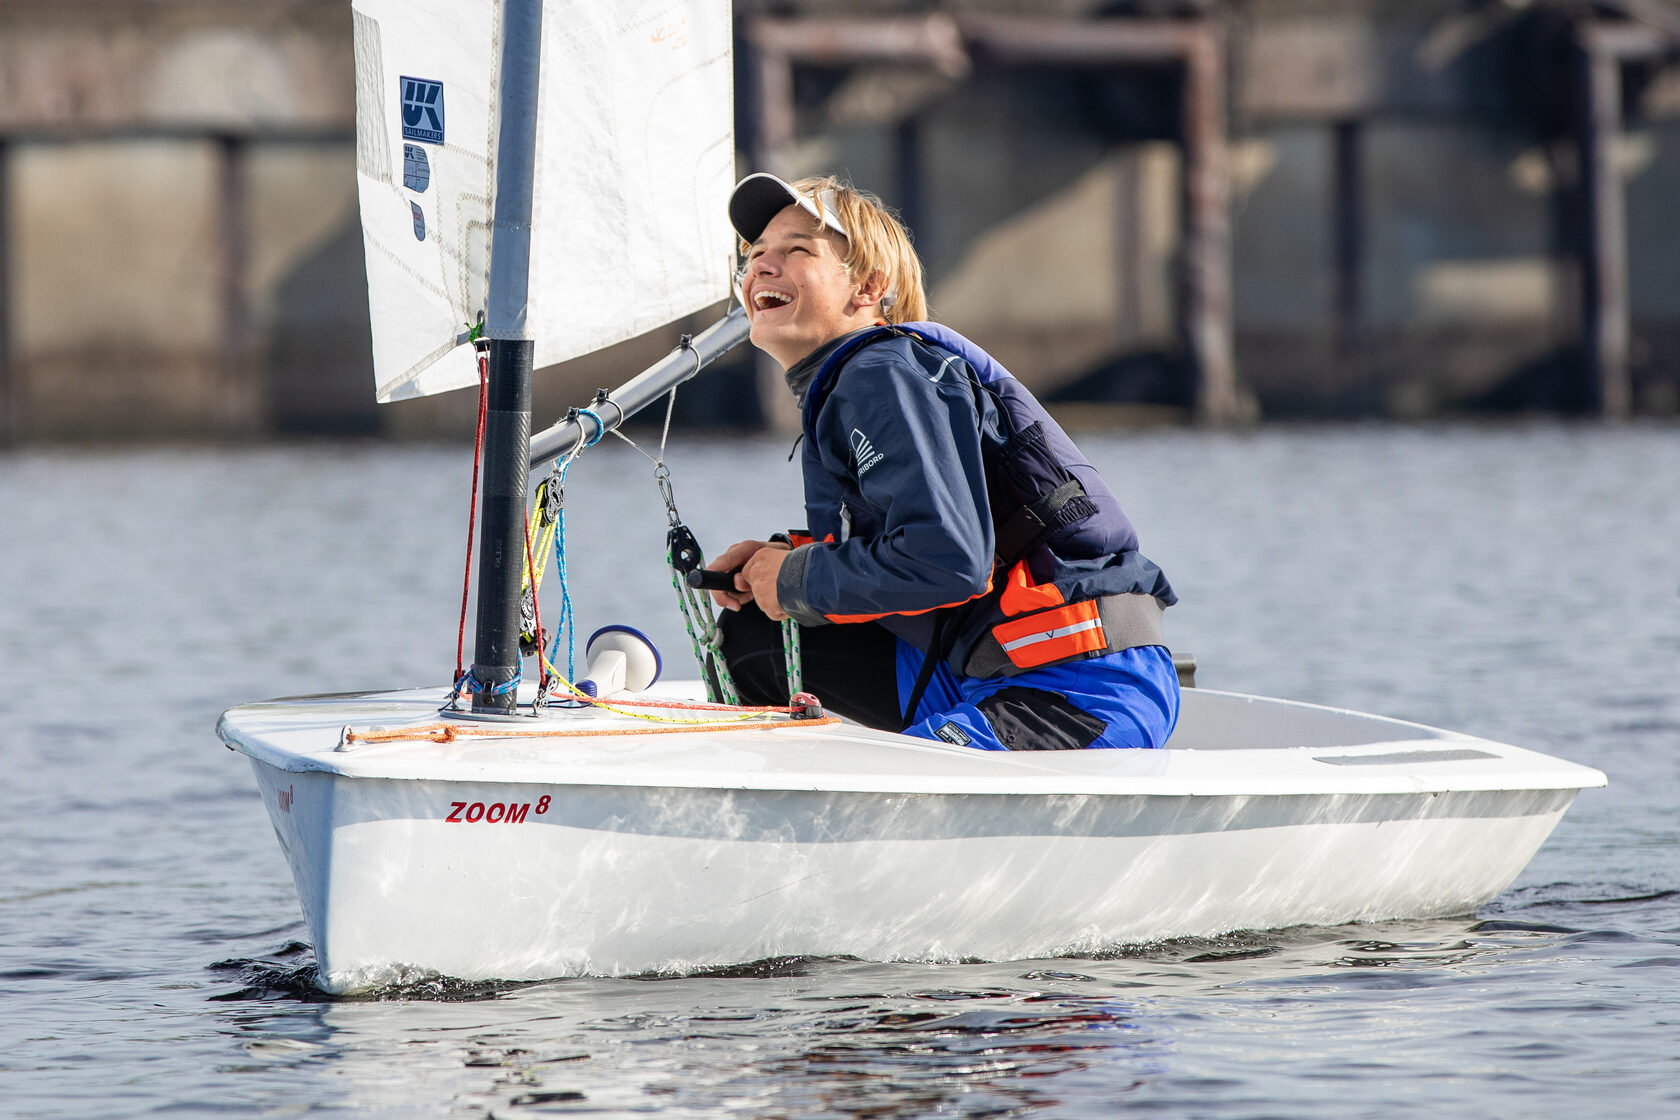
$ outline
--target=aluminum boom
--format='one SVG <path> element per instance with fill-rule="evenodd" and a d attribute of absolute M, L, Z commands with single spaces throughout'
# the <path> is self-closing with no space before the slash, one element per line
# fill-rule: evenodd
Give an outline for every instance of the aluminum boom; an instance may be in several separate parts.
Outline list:
<path fill-rule="evenodd" d="M 744 309 L 737 305 L 723 318 L 692 339 L 690 346 L 678 348 L 603 398 L 599 397 L 586 406 L 600 421 L 580 414 L 559 422 L 530 438 L 529 463 L 533 469 L 583 443 L 591 442 L 619 426 L 626 419 L 688 379 L 749 336 L 750 326 Z"/>

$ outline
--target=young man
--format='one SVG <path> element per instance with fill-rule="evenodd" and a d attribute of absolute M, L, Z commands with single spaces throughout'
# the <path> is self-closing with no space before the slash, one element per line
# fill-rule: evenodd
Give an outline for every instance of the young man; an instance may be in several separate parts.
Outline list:
<path fill-rule="evenodd" d="M 1137 535 L 1106 485 L 1030 393 L 977 346 L 927 319 L 921 266 L 903 228 L 878 200 L 831 177 L 790 183 L 759 173 L 736 185 L 729 215 L 746 248 L 740 295 L 750 317 L 752 342 L 780 364 L 803 411 L 802 465 L 809 533 L 773 541 L 738 541 L 711 562 L 712 569 L 736 572 L 734 592 L 713 592 L 725 609 L 723 654 L 745 702 L 787 703 L 778 620 L 792 616 L 800 625 L 805 685 L 833 710 L 865 724 L 987 750 L 1162 746 L 1176 723 L 1180 693 L 1170 653 L 1161 642 L 1160 614 L 1177 599 L 1161 571 L 1137 551 Z"/>

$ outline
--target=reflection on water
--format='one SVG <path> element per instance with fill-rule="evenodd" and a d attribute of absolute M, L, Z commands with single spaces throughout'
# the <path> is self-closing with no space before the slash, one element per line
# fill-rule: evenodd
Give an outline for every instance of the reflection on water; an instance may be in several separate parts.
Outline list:
<path fill-rule="evenodd" d="M 1199 657 L 1201 683 L 1380 712 L 1530 746 L 1606 770 L 1611 788 L 1585 792 L 1517 885 L 1479 914 L 1454 920 L 1246 933 L 1046 961 L 926 966 L 793 958 L 689 976 L 470 985 L 438 978 L 356 999 L 321 996 L 291 882 L 244 760 L 221 749 L 210 730 L 220 709 L 263 697 L 442 683 L 453 666 L 468 462 L 463 448 L 324 447 L 23 453 L 0 457 L 0 655 L 12 687 L 0 691 L 0 757 L 6 762 L 0 853 L 0 1110 L 16 1116 L 430 1115 L 1093 1116 L 1126 1108 L 1177 1116 L 1663 1116 L 1680 1111 L 1670 1052 L 1680 990 L 1680 691 L 1679 434 L 1669 428 L 1538 427 L 1165 432 L 1085 440 L 1184 600 L 1167 618 L 1174 645 Z M 611 621 L 642 627 L 679 666 L 688 648 L 660 562 L 665 522 L 646 459 L 604 443 L 569 475 L 571 573 L 584 633 Z M 682 441 L 669 454 L 682 513 L 710 549 L 797 522 L 798 478 L 780 441 Z"/>
<path fill-rule="evenodd" d="M 1403 1096 L 1417 1105 L 1447 1108 L 1495 1089 L 1511 1101 L 1544 1102 L 1557 1076 L 1543 1059 L 1605 1060 L 1627 1041 L 1628 1007 L 1543 980 L 1585 942 L 1602 941 L 1607 932 L 1509 917 L 1276 931 L 1120 949 L 1104 956 L 1008 964 L 905 966 L 795 958 L 689 977 L 506 985 L 428 985 L 349 998 L 313 997 L 292 969 L 246 961 L 248 985 L 223 997 L 250 1007 L 269 997 L 285 1000 L 267 1015 L 241 1016 L 250 1071 L 289 1071 L 360 1113 L 403 1115 L 447 1105 L 514 1117 L 520 1110 L 866 1116 L 1085 1114 L 1119 1104 L 1242 1116 L 1290 1083 L 1289 1115 L 1347 1115 L 1335 1085 L 1372 1076 L 1409 1079 Z M 1649 905 L 1643 898 L 1585 905 Z M 1516 980 L 1549 989 L 1519 991 Z M 399 1072 L 420 1066 L 418 1081 Z"/>

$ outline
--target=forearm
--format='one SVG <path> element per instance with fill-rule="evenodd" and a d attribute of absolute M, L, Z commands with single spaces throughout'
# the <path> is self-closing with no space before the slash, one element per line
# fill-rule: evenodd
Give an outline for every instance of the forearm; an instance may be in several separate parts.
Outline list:
<path fill-rule="evenodd" d="M 875 617 L 891 614 L 913 614 L 958 604 L 984 593 L 990 588 L 990 552 L 979 548 L 977 540 L 964 544 L 941 534 L 894 533 L 871 541 L 852 540 L 839 544 L 815 544 L 798 547 L 781 567 L 776 590 L 782 609 L 806 625 Z"/>

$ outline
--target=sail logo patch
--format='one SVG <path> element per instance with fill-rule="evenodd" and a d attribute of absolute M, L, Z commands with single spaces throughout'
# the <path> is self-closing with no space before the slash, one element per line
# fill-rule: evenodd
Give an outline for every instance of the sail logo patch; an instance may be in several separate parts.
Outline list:
<path fill-rule="evenodd" d="M 426 226 L 424 214 L 419 205 L 411 201 L 411 213 L 414 234 L 417 240 L 424 241 L 426 237 Z"/>
<path fill-rule="evenodd" d="M 884 455 L 876 451 L 868 437 L 858 429 L 854 428 L 851 434 L 850 441 L 853 452 L 853 460 L 856 466 L 857 474 L 860 478 L 870 469 L 884 458 Z"/>
<path fill-rule="evenodd" d="M 443 82 L 404 76 L 399 78 L 402 101 L 402 139 L 427 143 L 444 144 L 444 109 Z"/>
<path fill-rule="evenodd" d="M 424 193 L 429 185 L 430 177 L 429 162 L 424 149 L 414 144 L 404 144 L 403 182 L 405 187 L 418 193 Z"/>

